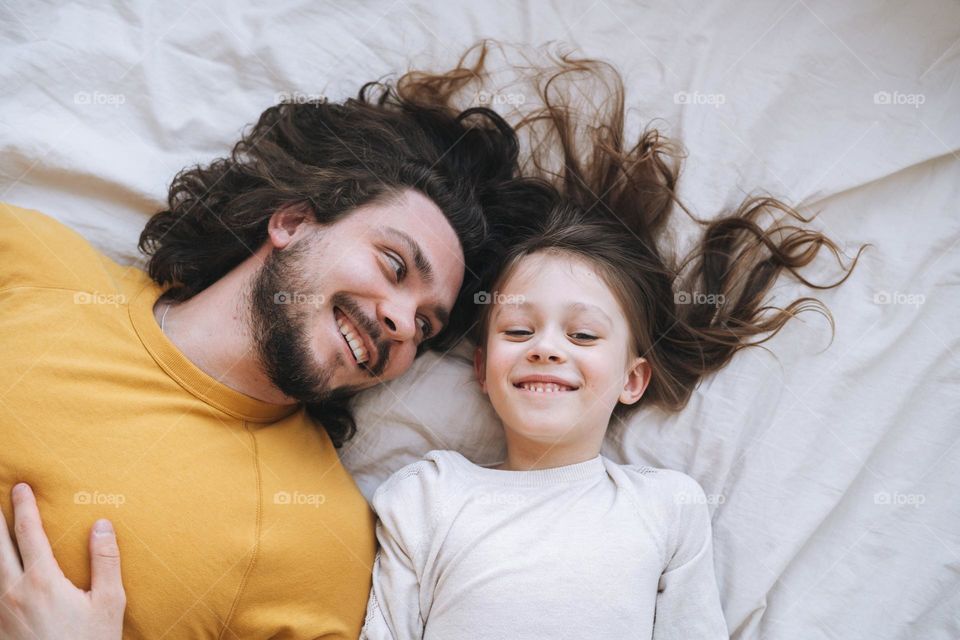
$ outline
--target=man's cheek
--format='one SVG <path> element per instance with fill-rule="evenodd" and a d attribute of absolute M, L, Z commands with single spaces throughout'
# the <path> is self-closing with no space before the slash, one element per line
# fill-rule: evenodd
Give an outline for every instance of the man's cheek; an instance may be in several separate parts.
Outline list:
<path fill-rule="evenodd" d="M 404 348 L 401 352 L 395 349 L 389 353 L 390 363 L 388 370 L 393 372 L 393 378 L 402 376 L 412 366 L 417 352 L 413 349 Z"/>

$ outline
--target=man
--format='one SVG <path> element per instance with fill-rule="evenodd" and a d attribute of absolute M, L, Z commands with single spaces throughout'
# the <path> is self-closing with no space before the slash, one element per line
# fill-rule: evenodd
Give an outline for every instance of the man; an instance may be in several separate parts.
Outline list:
<path fill-rule="evenodd" d="M 114 264 L 52 218 L 0 204 L 0 349 L 7 360 L 0 376 L 0 487 L 25 482 L 35 491 L 51 546 L 45 546 L 31 491 L 20 484 L 14 493 L 19 551 L 0 543 L 0 623 L 5 633 L 37 633 L 32 623 L 56 624 L 55 615 L 29 614 L 25 601 L 59 606 L 56 566 L 82 590 L 92 582 L 84 550 L 87 523 L 106 515 L 122 541 L 127 605 L 123 626 L 126 637 L 356 638 L 362 623 L 375 547 L 374 517 L 335 453 L 354 428 L 346 402 L 355 392 L 401 375 L 424 348 L 451 343 L 469 326 L 469 303 L 491 248 L 483 203 L 499 182 L 510 180 L 517 162 L 513 130 L 485 109 L 457 115 L 366 88 L 355 101 L 280 105 L 268 109 L 227 159 L 181 172 L 171 186 L 168 209 L 151 218 L 141 237 L 141 248 L 151 255 L 147 273 Z M 123 608 L 113 533 L 99 522 L 91 539 L 93 592 L 111 596 L 90 600 L 109 627 Z M 12 506 L 4 492 L 0 505 L 13 531 Z"/>

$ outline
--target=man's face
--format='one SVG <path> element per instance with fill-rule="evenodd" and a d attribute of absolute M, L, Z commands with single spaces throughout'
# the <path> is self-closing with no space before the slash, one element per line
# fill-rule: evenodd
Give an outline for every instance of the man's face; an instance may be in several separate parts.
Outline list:
<path fill-rule="evenodd" d="M 253 282 L 251 294 L 251 328 L 264 371 L 284 394 L 300 401 L 322 403 L 400 376 L 413 362 L 419 344 L 444 328 L 463 280 L 464 258 L 457 236 L 438 206 L 417 191 L 407 190 L 396 197 L 361 206 L 332 225 L 322 227 L 313 222 L 303 224 L 290 234 L 289 243 L 273 248 Z"/>

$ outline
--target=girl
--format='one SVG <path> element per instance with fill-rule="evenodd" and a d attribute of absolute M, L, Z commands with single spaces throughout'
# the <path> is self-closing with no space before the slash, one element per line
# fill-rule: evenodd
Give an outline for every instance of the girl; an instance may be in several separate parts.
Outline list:
<path fill-rule="evenodd" d="M 696 480 L 676 470 L 616 465 L 599 453 L 610 419 L 622 420 L 643 399 L 670 410 L 682 409 L 699 379 L 725 365 L 737 350 L 766 341 L 806 302 L 821 303 L 804 297 L 770 317 L 761 317 L 763 298 L 783 267 L 793 271 L 811 262 L 824 244 L 837 256 L 837 246 L 818 232 L 782 225 L 764 231 L 755 220 L 763 211 L 779 211 L 808 222 L 773 199 L 750 199 L 734 214 L 709 223 L 691 273 L 672 268 L 658 246 L 671 204 L 678 172 L 669 143 L 650 131 L 628 152 L 622 145 L 622 89 L 615 74 L 609 75 L 614 110 L 585 133 L 569 104 L 559 105 L 551 89 L 572 74 L 602 76 L 610 67 L 567 57 L 539 88 L 544 107 L 529 113 L 516 128 L 539 126 L 530 165 L 540 178 L 519 183 L 502 204 L 515 212 L 513 243 L 488 275 L 476 338 L 475 368 L 478 381 L 503 424 L 507 456 L 498 466 L 480 467 L 454 451 L 436 451 L 391 476 L 373 496 L 380 545 L 362 638 L 728 638 L 714 573 L 710 517 L 706 497 Z M 482 74 L 484 46 L 478 64 L 438 76 L 406 77 L 405 90 L 443 105 Z M 550 152 L 563 160 L 559 169 L 549 170 Z M 771 332 L 767 338 L 749 343 L 749 336 Z M 586 155 L 577 150 L 584 139 L 590 140 Z"/>

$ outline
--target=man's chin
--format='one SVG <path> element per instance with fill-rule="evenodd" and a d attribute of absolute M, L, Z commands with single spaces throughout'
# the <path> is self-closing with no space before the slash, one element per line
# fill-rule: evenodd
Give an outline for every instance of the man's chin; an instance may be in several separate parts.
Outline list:
<path fill-rule="evenodd" d="M 359 385 L 338 385 L 333 387 L 329 387 L 296 397 L 301 403 L 317 405 L 342 403 L 348 400 L 367 388 Z"/>

